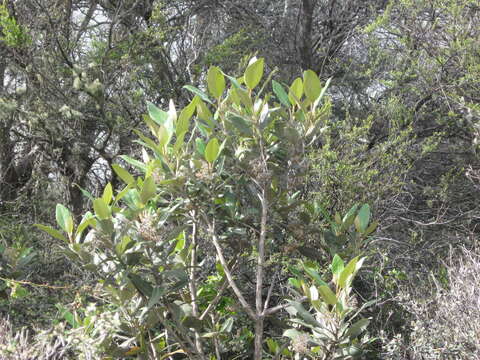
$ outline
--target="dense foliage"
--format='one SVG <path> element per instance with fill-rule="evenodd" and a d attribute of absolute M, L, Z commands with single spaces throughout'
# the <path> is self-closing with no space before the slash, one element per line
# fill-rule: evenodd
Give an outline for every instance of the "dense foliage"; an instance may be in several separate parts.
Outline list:
<path fill-rule="evenodd" d="M 480 353 L 475 324 L 478 319 L 478 253 L 477 244 L 479 167 L 480 8 L 475 0 L 390 1 L 326 0 L 238 1 L 173 0 L 109 1 L 4 0 L 0 2 L 0 359 L 117 358 L 288 359 L 292 358 L 473 359 Z"/>

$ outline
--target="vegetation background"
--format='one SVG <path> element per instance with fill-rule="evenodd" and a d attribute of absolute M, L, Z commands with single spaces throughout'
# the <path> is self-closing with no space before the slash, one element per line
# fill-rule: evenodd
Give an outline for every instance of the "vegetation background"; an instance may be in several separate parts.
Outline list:
<path fill-rule="evenodd" d="M 325 0 L 240 1 L 74 0 L 4 0 L 0 4 L 0 359 L 58 359 L 161 358 L 242 359 L 257 358 L 480 359 L 479 268 L 478 236 L 480 168 L 480 6 L 476 0 Z M 92 227 L 99 231 L 91 243 L 85 236 Z M 123 233 L 121 215 L 131 225 Z M 161 242 L 174 248 L 155 247 Z M 353 317 L 359 309 L 363 320 Z"/>

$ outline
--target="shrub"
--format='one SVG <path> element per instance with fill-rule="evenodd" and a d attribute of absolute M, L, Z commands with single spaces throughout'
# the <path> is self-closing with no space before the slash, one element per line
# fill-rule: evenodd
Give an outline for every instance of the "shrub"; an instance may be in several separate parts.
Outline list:
<path fill-rule="evenodd" d="M 182 353 L 190 359 L 233 356 L 230 349 L 240 345 L 235 355 L 249 358 L 262 359 L 266 319 L 282 311 L 289 304 L 270 304 L 272 294 L 281 291 L 281 286 L 274 279 L 292 259 L 283 249 L 303 241 L 298 235 L 321 236 L 324 214 L 312 199 L 304 181 L 310 167 L 309 156 L 321 134 L 321 119 L 329 115 L 329 103 L 322 100 L 326 89 L 313 71 L 307 71 L 287 89 L 273 80 L 272 88 L 276 98 L 266 92 L 268 81 L 260 87 L 265 60 L 253 58 L 240 79 L 227 76 L 218 67 L 211 67 L 206 76 L 208 93 L 191 86 L 185 88 L 195 95 L 191 102 L 179 112 L 171 101 L 167 112 L 150 103 L 144 119 L 152 138 L 137 131 L 142 149 L 142 161 L 122 155 L 123 162 L 113 165 L 114 172 L 126 185 L 116 193 L 111 184 L 107 184 L 101 197 L 93 200 L 93 213 L 87 212 L 77 227 L 69 210 L 62 205 L 57 205 L 56 218 L 61 231 L 42 225 L 36 225 L 67 244 L 67 254 L 99 277 L 99 296 L 106 305 L 93 311 L 63 311 L 72 332 L 80 332 L 94 339 L 100 354 L 118 356 L 155 356 Z M 338 249 L 359 252 L 361 244 L 373 230 L 368 205 L 359 209 L 355 207 L 342 219 L 331 220 L 332 236 Z M 334 253 L 327 243 L 315 261 L 320 262 L 331 259 Z M 99 316 L 102 312 L 108 318 L 115 314 L 107 332 L 100 330 Z M 212 295 L 212 282 L 219 290 Z M 354 247 L 347 243 L 349 239 L 355 240 Z M 242 344 L 233 334 L 241 335 Z M 242 332 L 245 326 L 253 331 Z"/>

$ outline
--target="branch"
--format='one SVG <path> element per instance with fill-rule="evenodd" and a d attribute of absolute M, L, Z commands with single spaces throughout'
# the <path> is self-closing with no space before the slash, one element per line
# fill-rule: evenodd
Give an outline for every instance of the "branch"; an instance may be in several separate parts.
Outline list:
<path fill-rule="evenodd" d="M 218 238 L 215 232 L 215 219 L 211 223 L 203 213 L 206 222 L 208 226 L 211 237 L 221 264 L 223 268 L 229 284 L 235 294 L 241 305 L 247 313 L 253 320 L 257 320 L 257 316 L 251 307 L 246 300 L 241 291 L 238 287 L 230 271 L 227 263 L 224 256 L 223 251 L 218 241 Z"/>
<path fill-rule="evenodd" d="M 290 303 L 286 303 L 284 304 L 278 305 L 268 309 L 264 311 L 262 315 L 265 316 L 271 315 L 290 306 Z M 303 302 L 307 300 L 308 298 L 305 296 L 303 296 L 303 297 L 295 301 L 299 302 Z"/>

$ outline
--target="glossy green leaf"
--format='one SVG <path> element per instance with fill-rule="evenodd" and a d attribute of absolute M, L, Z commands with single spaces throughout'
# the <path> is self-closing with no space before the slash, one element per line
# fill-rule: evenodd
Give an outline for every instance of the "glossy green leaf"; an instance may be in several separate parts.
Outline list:
<path fill-rule="evenodd" d="M 209 98 L 207 94 L 201 90 L 191 85 L 186 85 L 182 87 L 187 90 L 200 97 L 202 100 L 211 104 L 213 104 L 213 103 Z"/>
<path fill-rule="evenodd" d="M 212 119 L 213 119 L 213 115 L 208 107 L 203 101 L 199 100 L 197 103 L 197 108 L 196 106 L 198 116 L 201 120 L 205 121 L 208 126 L 211 127 L 213 126 Z"/>
<path fill-rule="evenodd" d="M 369 205 L 368 204 L 364 204 L 360 209 L 355 219 L 355 226 L 358 232 L 363 233 L 366 229 L 369 223 L 371 214 Z"/>
<path fill-rule="evenodd" d="M 102 198 L 104 202 L 108 205 L 111 203 L 113 196 L 113 189 L 111 183 L 109 182 L 106 186 L 103 192 Z"/>
<path fill-rule="evenodd" d="M 302 288 L 301 287 L 301 284 L 299 280 L 295 278 L 289 278 L 288 280 L 289 284 L 293 286 L 298 289 Z"/>
<path fill-rule="evenodd" d="M 121 200 L 128 192 L 132 187 L 134 185 L 130 184 L 126 186 L 115 196 L 115 202 L 117 202 Z"/>
<path fill-rule="evenodd" d="M 368 326 L 370 322 L 370 320 L 365 318 L 362 318 L 349 327 L 345 334 L 347 336 L 352 340 L 357 337 L 364 331 L 365 331 Z"/>
<path fill-rule="evenodd" d="M 357 211 L 358 207 L 358 204 L 355 204 L 347 213 L 342 220 L 342 229 L 347 230 L 353 223 L 355 219 L 355 215 Z"/>
<path fill-rule="evenodd" d="M 342 288 L 345 288 L 350 285 L 351 281 L 352 281 L 353 275 L 356 269 L 356 265 L 358 261 L 358 257 L 356 257 L 351 260 L 343 270 L 339 277 L 338 282 L 338 286 Z"/>
<path fill-rule="evenodd" d="M 304 269 L 307 274 L 318 284 L 316 285 L 324 286 L 322 285 L 327 285 L 326 282 L 323 281 L 317 271 L 316 272 L 313 268 L 307 267 L 309 266 L 304 265 Z"/>
<path fill-rule="evenodd" d="M 290 107 L 290 103 L 288 95 L 285 90 L 281 84 L 274 80 L 272 80 L 272 85 L 273 91 L 277 98 L 280 102 L 282 104 L 285 106 Z"/>
<path fill-rule="evenodd" d="M 120 256 L 124 254 L 124 252 L 134 244 L 133 240 L 128 236 L 123 236 L 121 242 L 116 244 L 115 249 L 118 256 Z"/>
<path fill-rule="evenodd" d="M 196 149 L 199 154 L 203 156 L 205 152 L 205 148 L 206 146 L 204 141 L 200 138 L 196 138 L 195 140 L 196 144 Z"/>
<path fill-rule="evenodd" d="M 318 286 L 318 291 L 319 291 L 322 297 L 325 302 L 326 303 L 330 305 L 335 305 L 337 302 L 337 298 L 335 294 L 333 292 L 328 285 L 323 285 L 319 287 Z"/>
<path fill-rule="evenodd" d="M 208 143 L 206 146 L 204 156 L 205 154 L 205 159 L 211 164 L 213 164 L 218 157 L 219 153 L 219 150 L 220 146 L 217 138 L 212 138 Z"/>
<path fill-rule="evenodd" d="M 156 124 L 160 125 L 164 125 L 168 118 L 168 113 L 158 108 L 157 106 L 150 102 L 148 102 L 147 105 L 148 113 L 150 117 Z"/>
<path fill-rule="evenodd" d="M 211 66 L 208 71 L 207 76 L 207 81 L 208 89 L 210 93 L 214 98 L 219 99 L 222 95 L 225 89 L 226 84 L 224 76 L 222 72 L 219 68 L 215 66 Z"/>
<path fill-rule="evenodd" d="M 301 101 L 300 100 L 303 94 L 303 82 L 301 78 L 296 78 L 290 87 L 289 92 L 289 99 L 291 104 L 293 105 L 297 104 L 297 101 Z"/>
<path fill-rule="evenodd" d="M 249 65 L 245 71 L 244 77 L 245 83 L 250 90 L 254 89 L 259 83 L 260 82 L 263 75 L 264 69 L 264 60 L 265 59 L 261 58 L 255 60 L 249 64 Z"/>
<path fill-rule="evenodd" d="M 124 183 L 129 184 L 130 184 L 136 181 L 135 180 L 133 176 L 125 169 L 121 167 L 121 166 L 117 164 L 113 164 L 112 167 L 112 168 L 117 175 Z"/>
<path fill-rule="evenodd" d="M 190 126 L 190 120 L 193 115 L 195 111 L 197 102 L 196 99 L 194 99 L 185 107 L 181 111 L 177 121 L 176 130 L 176 135 L 179 136 L 179 135 L 188 131 Z"/>
<path fill-rule="evenodd" d="M 337 276 L 343 271 L 344 267 L 344 263 L 342 259 L 341 259 L 339 255 L 335 254 L 335 255 L 332 262 L 331 267 L 332 274 Z"/>
<path fill-rule="evenodd" d="M 85 229 L 90 225 L 90 226 L 94 226 L 95 222 L 93 215 L 89 210 L 88 212 L 86 212 L 76 230 L 75 234 L 75 238 L 78 240 Z"/>
<path fill-rule="evenodd" d="M 48 233 L 50 235 L 54 237 L 67 243 L 69 243 L 68 239 L 60 232 L 57 230 L 48 226 L 46 226 L 42 224 L 34 224 L 37 228 Z"/>
<path fill-rule="evenodd" d="M 102 198 L 98 198 L 93 201 L 93 206 L 95 213 L 100 220 L 105 220 L 110 218 L 111 214 L 110 210 L 107 205 Z"/>
<path fill-rule="evenodd" d="M 364 232 L 363 235 L 366 236 L 370 235 L 372 233 L 377 229 L 378 225 L 378 221 L 373 221 L 367 228 Z"/>
<path fill-rule="evenodd" d="M 320 80 L 315 72 L 311 70 L 308 70 L 303 73 L 304 87 L 304 91 L 307 98 L 308 99 L 312 102 L 314 102 L 319 96 L 321 92 L 322 88 Z"/>
<path fill-rule="evenodd" d="M 121 155 L 120 158 L 121 158 L 128 163 L 133 166 L 144 172 L 146 171 L 146 165 L 141 162 L 137 160 L 125 155 Z"/>
<path fill-rule="evenodd" d="M 241 88 L 235 88 L 237 89 L 233 89 L 233 90 L 240 100 L 241 103 L 245 106 L 248 111 L 253 112 L 253 103 L 251 97 L 247 91 L 245 89 Z"/>
<path fill-rule="evenodd" d="M 144 180 L 143 185 L 141 189 L 140 195 L 140 199 L 143 204 L 145 204 L 152 198 L 156 195 L 156 185 L 154 180 L 153 177 L 149 176 Z"/>
<path fill-rule="evenodd" d="M 60 228 L 70 235 L 73 231 L 73 218 L 70 212 L 66 207 L 61 204 L 57 204 L 56 209 L 56 221 Z"/>
<path fill-rule="evenodd" d="M 294 301 L 289 301 L 290 305 L 297 311 L 297 315 L 301 317 L 305 322 L 313 326 L 320 327 L 321 327 L 321 325 L 315 318 L 312 314 L 305 309 L 301 303 Z"/>

